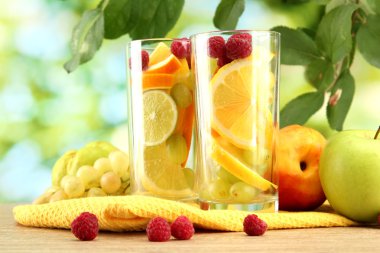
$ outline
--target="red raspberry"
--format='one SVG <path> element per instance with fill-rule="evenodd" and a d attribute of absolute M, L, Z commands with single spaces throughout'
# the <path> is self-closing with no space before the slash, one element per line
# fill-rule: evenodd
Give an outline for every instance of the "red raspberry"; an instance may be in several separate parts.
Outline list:
<path fill-rule="evenodd" d="M 154 217 L 156 218 L 151 219 L 148 224 L 146 230 L 146 231 L 149 241 L 162 242 L 167 241 L 169 240 L 171 235 L 170 226 L 168 222 L 163 218 L 159 217 Z"/>
<path fill-rule="evenodd" d="M 171 51 L 177 58 L 182 59 L 187 58 L 191 53 L 191 47 L 190 40 L 186 38 L 182 38 L 180 39 L 174 39 L 171 45 Z"/>
<path fill-rule="evenodd" d="M 149 54 L 146 50 L 142 50 L 141 53 L 142 69 L 143 70 L 144 70 L 148 67 L 149 61 Z M 129 59 L 129 67 L 131 70 L 132 66 L 132 62 L 130 57 Z"/>
<path fill-rule="evenodd" d="M 193 236 L 194 232 L 194 228 L 192 222 L 185 216 L 179 216 L 171 225 L 171 233 L 176 239 L 183 240 L 188 240 Z"/>
<path fill-rule="evenodd" d="M 251 34 L 247 33 L 236 33 L 238 34 L 234 34 L 229 38 L 235 38 L 244 39 L 249 41 L 252 42 L 252 38 Z"/>
<path fill-rule="evenodd" d="M 142 65 L 142 69 L 144 70 L 148 67 L 149 61 L 149 54 L 146 50 L 142 50 L 141 53 Z"/>
<path fill-rule="evenodd" d="M 232 60 L 226 56 L 225 52 L 223 55 L 224 56 L 219 57 L 217 63 L 218 66 L 221 67 L 225 65 L 226 64 L 230 63 Z"/>
<path fill-rule="evenodd" d="M 80 240 L 85 241 L 87 241 L 95 239 L 98 234 L 99 228 L 98 221 L 97 217 L 93 214 L 88 212 L 82 212 L 71 224 L 71 230 L 74 235 Z"/>
<path fill-rule="evenodd" d="M 251 215 L 246 216 L 243 223 L 245 233 L 250 236 L 259 236 L 264 234 L 267 229 L 267 224 L 256 215 L 255 214 L 251 214 Z"/>
<path fill-rule="evenodd" d="M 213 36 L 208 39 L 208 55 L 213 58 L 218 58 L 222 57 L 225 53 L 225 41 L 223 37 L 219 36 Z"/>
<path fill-rule="evenodd" d="M 252 45 L 250 41 L 246 39 L 236 38 L 230 37 L 227 42 L 226 45 L 226 53 L 227 57 L 233 60 L 241 58 L 244 58 L 250 55 L 252 51 Z"/>

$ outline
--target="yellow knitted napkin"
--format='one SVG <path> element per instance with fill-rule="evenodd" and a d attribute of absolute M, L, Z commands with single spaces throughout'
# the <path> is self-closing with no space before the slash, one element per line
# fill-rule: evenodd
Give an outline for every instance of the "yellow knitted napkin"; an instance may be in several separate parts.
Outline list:
<path fill-rule="evenodd" d="M 193 222 L 196 227 L 213 230 L 228 231 L 242 231 L 242 224 L 244 219 L 250 212 L 245 211 L 225 210 L 220 210 L 204 211 L 193 205 L 179 202 L 144 196 L 118 196 L 114 197 L 96 197 L 65 200 L 47 204 L 37 205 L 26 205 L 16 206 L 13 210 L 14 217 L 17 222 L 25 226 L 59 228 L 69 228 L 72 221 L 82 212 L 87 211 L 95 214 L 98 218 L 101 230 L 118 231 L 139 231 L 144 230 L 150 218 L 158 216 L 165 218 L 170 222 L 174 220 L 180 215 L 185 215 Z M 257 215 L 267 223 L 269 229 L 303 228 L 322 227 L 345 226 L 354 226 L 359 224 L 332 212 L 331 208 L 323 208 L 320 211 L 304 212 L 257 213 Z"/>

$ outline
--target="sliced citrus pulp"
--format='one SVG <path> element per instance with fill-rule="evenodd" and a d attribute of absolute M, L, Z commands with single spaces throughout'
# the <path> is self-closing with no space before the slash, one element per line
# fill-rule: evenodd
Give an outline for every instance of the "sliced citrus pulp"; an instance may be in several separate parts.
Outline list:
<path fill-rule="evenodd" d="M 216 143 L 214 143 L 212 153 L 212 158 L 221 166 L 230 173 L 244 182 L 252 186 L 264 191 L 268 190 L 271 186 L 277 189 L 277 186 L 271 182 L 264 178 L 241 162 L 228 152 Z"/>
<path fill-rule="evenodd" d="M 185 138 L 187 146 L 187 150 L 190 151 L 191 144 L 193 132 L 194 110 L 194 104 L 192 104 L 186 108 L 180 109 L 178 111 L 178 118 L 176 127 L 175 132 L 181 135 Z M 181 166 L 185 166 L 187 159 L 186 160 Z"/>
<path fill-rule="evenodd" d="M 158 145 L 166 141 L 167 138 L 172 134 L 175 129 L 177 121 L 178 116 L 178 112 L 174 101 L 168 94 L 163 91 L 157 90 L 150 90 L 143 93 L 144 119 L 144 124 L 145 146 L 151 146 Z"/>
<path fill-rule="evenodd" d="M 221 67 L 211 80 L 213 112 L 213 119 L 212 124 L 214 129 L 222 136 L 237 147 L 245 149 L 250 149 L 255 148 L 258 135 L 265 132 L 267 128 L 266 125 L 272 122 L 266 118 L 271 116 L 269 109 L 269 103 L 266 101 L 259 100 L 261 87 L 269 87 L 274 79 L 268 78 L 271 74 L 267 67 L 268 63 L 258 64 L 254 64 L 253 58 L 249 57 L 244 59 L 234 61 Z"/>
<path fill-rule="evenodd" d="M 149 147 L 145 147 L 144 154 L 144 174 L 142 178 L 142 185 L 146 190 L 158 195 L 166 197 L 184 197 L 189 196 L 192 194 L 184 171 L 180 165 L 173 162 L 169 158 L 167 153 L 166 144 L 162 142 L 162 144 L 155 146 Z"/>
<path fill-rule="evenodd" d="M 181 67 L 182 66 L 180 61 L 177 58 L 177 57 L 172 54 L 171 53 L 168 57 L 161 61 L 153 65 L 149 66 L 145 73 L 157 73 L 172 74 L 179 70 Z"/>
<path fill-rule="evenodd" d="M 154 74 L 144 73 L 143 76 L 143 90 L 156 89 L 167 89 L 171 88 L 174 84 L 175 82 L 174 75 L 172 74 L 152 73 Z"/>
<path fill-rule="evenodd" d="M 171 55 L 171 51 L 170 49 L 165 43 L 161 42 L 157 44 L 157 45 L 151 54 L 149 58 L 149 66 L 151 66 L 164 60 L 170 56 Z"/>

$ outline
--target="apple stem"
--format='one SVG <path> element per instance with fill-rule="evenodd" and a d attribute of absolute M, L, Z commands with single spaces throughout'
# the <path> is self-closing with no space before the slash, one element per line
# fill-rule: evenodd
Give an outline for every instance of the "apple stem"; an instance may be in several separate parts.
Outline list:
<path fill-rule="evenodd" d="M 380 132 L 380 125 L 374 137 L 374 139 L 378 139 L 377 138 Z"/>

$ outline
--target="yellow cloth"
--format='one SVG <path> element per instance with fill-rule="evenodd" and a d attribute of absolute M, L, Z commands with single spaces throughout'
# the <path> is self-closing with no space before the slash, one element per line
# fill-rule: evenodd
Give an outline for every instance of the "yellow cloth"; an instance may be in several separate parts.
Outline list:
<path fill-rule="evenodd" d="M 180 215 L 185 215 L 199 228 L 224 231 L 242 231 L 243 227 L 242 224 L 245 216 L 253 212 L 229 210 L 220 210 L 204 211 L 193 205 L 179 202 L 143 196 L 119 196 L 115 197 L 98 197 L 74 199 L 39 205 L 28 205 L 16 206 L 13 210 L 14 217 L 17 222 L 25 226 L 59 228 L 69 228 L 72 221 L 82 212 L 87 211 L 95 214 L 98 218 L 101 230 L 120 231 L 139 231 L 144 230 L 150 218 L 158 216 L 165 218 L 170 222 Z M 325 207 L 319 211 L 305 212 L 256 213 L 257 215 L 267 223 L 269 229 L 305 228 L 320 227 L 347 226 L 354 226 L 359 224 L 332 212 L 331 208 Z"/>

